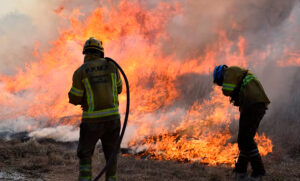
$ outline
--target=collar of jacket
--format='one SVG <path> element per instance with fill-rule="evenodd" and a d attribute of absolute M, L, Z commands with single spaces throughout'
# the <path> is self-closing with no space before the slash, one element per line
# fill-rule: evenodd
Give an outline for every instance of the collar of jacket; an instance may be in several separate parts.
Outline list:
<path fill-rule="evenodd" d="M 84 63 L 90 61 L 92 61 L 96 59 L 100 59 L 102 57 L 98 54 L 86 54 L 84 58 Z"/>

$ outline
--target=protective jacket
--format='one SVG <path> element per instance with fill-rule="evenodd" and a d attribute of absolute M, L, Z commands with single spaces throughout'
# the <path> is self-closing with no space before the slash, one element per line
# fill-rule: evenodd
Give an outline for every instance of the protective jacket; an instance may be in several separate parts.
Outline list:
<path fill-rule="evenodd" d="M 73 82 L 71 90 L 69 92 L 69 102 L 75 105 L 81 105 L 83 110 L 82 121 L 85 122 L 103 121 L 110 120 L 115 120 L 120 118 L 119 109 L 118 94 L 120 94 L 122 90 L 122 81 L 119 73 L 116 66 L 111 62 L 104 58 L 102 58 L 96 54 L 87 54 L 84 60 L 84 64 L 75 71 L 73 77 Z"/>
<path fill-rule="evenodd" d="M 266 107 L 267 109 L 267 107 L 270 102 L 270 101 L 266 95 L 264 90 L 261 84 L 257 78 L 249 71 L 243 68 L 236 66 L 231 66 L 225 70 L 223 83 L 222 88 L 223 94 L 226 96 L 230 96 L 235 103 L 235 105 L 240 107 L 240 111 L 248 106 L 258 103 L 265 103 Z"/>

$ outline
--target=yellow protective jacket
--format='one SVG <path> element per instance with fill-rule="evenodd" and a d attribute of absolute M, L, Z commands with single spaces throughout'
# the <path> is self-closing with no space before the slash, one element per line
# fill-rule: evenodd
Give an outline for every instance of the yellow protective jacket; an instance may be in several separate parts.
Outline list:
<path fill-rule="evenodd" d="M 118 94 L 120 94 L 122 90 L 122 81 L 119 73 L 116 66 L 111 62 L 104 58 L 102 58 L 96 54 L 87 54 L 84 59 L 84 64 L 75 71 L 73 77 L 73 82 L 72 87 L 68 94 L 70 103 L 76 105 L 81 105 L 83 110 L 82 119 L 83 122 L 90 122 L 112 120 L 120 118 L 119 109 Z"/>
<path fill-rule="evenodd" d="M 259 103 L 265 103 L 266 107 L 267 109 L 267 107 L 270 102 L 270 101 L 266 95 L 264 90 L 261 84 L 257 78 L 249 71 L 243 68 L 236 66 L 232 66 L 228 68 L 227 68 L 224 73 L 224 77 L 222 89 L 224 95 L 229 96 L 232 98 L 236 97 L 237 99 L 235 105 L 240 107 L 240 111 L 247 107 L 254 104 Z"/>

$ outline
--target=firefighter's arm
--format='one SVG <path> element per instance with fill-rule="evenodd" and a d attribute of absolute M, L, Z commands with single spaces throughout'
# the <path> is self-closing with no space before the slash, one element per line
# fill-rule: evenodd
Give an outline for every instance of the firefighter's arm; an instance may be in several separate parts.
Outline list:
<path fill-rule="evenodd" d="M 222 91 L 225 96 L 229 96 L 232 97 L 233 95 L 234 89 L 235 89 L 237 85 L 236 78 L 231 72 L 231 70 L 227 70 L 224 75 L 224 78 L 222 87 Z"/>
<path fill-rule="evenodd" d="M 117 80 L 117 90 L 119 95 L 122 91 L 122 80 L 120 76 L 120 74 L 118 70 L 116 70 Z"/>
<path fill-rule="evenodd" d="M 73 80 L 72 87 L 69 92 L 68 94 L 69 98 L 69 103 L 76 105 L 81 105 L 83 100 L 84 91 L 84 87 L 81 80 L 81 76 L 80 76 L 78 71 L 75 71 L 73 76 Z"/>
<path fill-rule="evenodd" d="M 234 88 L 235 90 L 236 85 L 231 83 L 223 83 L 222 87 L 222 91 L 225 96 L 232 96 L 233 94 Z"/>

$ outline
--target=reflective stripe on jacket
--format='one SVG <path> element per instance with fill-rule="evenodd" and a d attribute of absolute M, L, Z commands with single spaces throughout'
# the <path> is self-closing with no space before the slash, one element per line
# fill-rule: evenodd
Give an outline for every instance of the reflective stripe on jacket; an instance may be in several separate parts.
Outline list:
<path fill-rule="evenodd" d="M 240 107 L 244 107 L 257 103 L 265 103 L 267 107 L 270 102 L 261 84 L 257 78 L 250 72 L 247 73 L 247 70 L 243 68 L 236 66 L 232 66 L 225 70 L 223 83 L 222 90 L 224 95 L 232 97 L 235 89 L 240 85 L 241 85 L 238 97 L 239 97 Z"/>
<path fill-rule="evenodd" d="M 74 72 L 73 79 L 73 84 L 71 89 L 69 92 L 69 102 L 75 105 L 81 105 L 83 110 L 83 121 L 85 120 L 92 121 L 91 118 L 100 118 L 104 120 L 110 120 L 120 118 L 118 106 L 119 108 L 118 94 L 120 94 L 122 90 L 122 81 L 119 73 L 115 65 L 104 58 L 102 58 L 95 54 L 87 54 L 84 60 L 84 64 Z"/>

